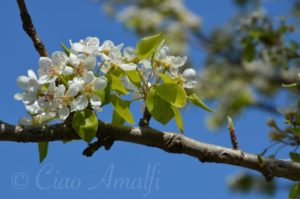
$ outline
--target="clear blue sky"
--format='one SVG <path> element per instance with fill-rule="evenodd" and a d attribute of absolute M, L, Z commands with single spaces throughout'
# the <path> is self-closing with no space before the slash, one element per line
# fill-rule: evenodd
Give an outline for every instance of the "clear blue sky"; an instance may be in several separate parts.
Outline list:
<path fill-rule="evenodd" d="M 231 175 L 244 169 L 231 166 L 211 164 L 202 164 L 195 159 L 182 155 L 169 154 L 157 149 L 126 143 L 116 143 L 110 151 L 99 150 L 92 158 L 87 158 L 81 155 L 82 150 L 87 146 L 84 142 L 74 142 L 66 144 L 59 142 L 51 143 L 47 160 L 42 164 L 38 164 L 38 153 L 36 144 L 24 144 L 1 142 L 0 147 L 1 164 L 0 177 L 0 198 L 8 198 L 12 199 L 23 198 L 69 198 L 76 199 L 87 198 L 91 199 L 102 198 L 183 198 L 241 198 L 242 195 L 233 194 L 226 188 L 226 179 Z M 87 36 L 97 36 L 102 40 L 109 39 L 117 43 L 123 42 L 127 45 L 135 45 L 137 39 L 132 32 L 126 31 L 121 24 L 105 16 L 98 5 L 90 3 L 86 0 L 68 1 L 54 0 L 50 1 L 28 1 L 28 8 L 41 38 L 50 52 L 60 49 L 60 41 L 67 43 L 69 39 L 76 41 Z M 38 56 L 33 47 L 31 42 L 23 31 L 16 2 L 12 0 L 3 0 L 0 4 L 0 21 L 1 29 L 0 36 L 1 46 L 0 51 L 2 71 L 0 81 L 0 119 L 11 123 L 15 123 L 26 114 L 23 104 L 13 99 L 13 95 L 19 90 L 16 85 L 16 78 L 20 75 L 24 75 L 29 68 L 37 70 Z M 268 129 L 265 124 L 268 115 L 258 111 L 250 110 L 235 121 L 241 147 L 246 151 L 258 153 L 269 143 L 267 136 Z M 189 106 L 183 113 L 186 135 L 196 139 L 219 145 L 231 147 L 226 129 L 221 129 L 219 133 L 211 133 L 206 129 L 204 120 L 206 112 Z M 231 4 L 229 0 L 225 1 L 214 0 L 208 1 L 194 1 L 190 0 L 186 3 L 194 11 L 204 17 L 204 29 L 210 29 L 214 26 L 223 24 L 236 10 Z M 111 115 L 111 110 L 109 106 L 99 115 L 102 120 L 110 121 Z M 172 122 L 164 128 L 154 122 L 154 127 L 170 131 L 176 131 L 176 125 Z M 130 181 L 130 186 L 115 187 L 114 182 L 121 179 Z M 273 6 L 271 12 L 281 12 L 281 6 Z M 276 198 L 286 198 L 287 192 L 279 192 Z M 265 198 L 258 195 L 244 195 L 244 198 Z M 135 107 L 135 118 L 137 122 L 140 114 Z M 197 62 L 202 62 L 196 57 L 192 58 Z M 150 180 L 153 173 L 154 175 L 152 185 Z M 138 184 L 140 179 L 142 184 Z"/>

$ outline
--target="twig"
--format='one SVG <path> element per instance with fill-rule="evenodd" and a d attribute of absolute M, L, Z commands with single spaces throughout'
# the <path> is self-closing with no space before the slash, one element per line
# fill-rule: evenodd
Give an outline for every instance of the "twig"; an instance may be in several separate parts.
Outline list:
<path fill-rule="evenodd" d="M 233 149 L 238 150 L 239 150 L 239 146 L 236 135 L 235 130 L 235 128 L 232 120 L 229 116 L 227 117 L 228 123 L 228 127 L 230 135 L 232 145 Z"/>
<path fill-rule="evenodd" d="M 151 115 L 147 107 L 145 107 L 144 114 L 143 113 L 143 118 L 140 119 L 139 124 L 140 127 L 148 127 L 149 125 L 149 123 L 151 119 Z"/>
<path fill-rule="evenodd" d="M 17 0 L 18 5 L 20 12 L 20 14 L 24 31 L 26 32 L 31 39 L 37 52 L 38 52 L 41 57 L 48 57 L 48 54 L 42 41 L 40 40 L 35 28 L 32 22 L 31 18 L 29 14 L 25 3 L 24 0 Z"/>

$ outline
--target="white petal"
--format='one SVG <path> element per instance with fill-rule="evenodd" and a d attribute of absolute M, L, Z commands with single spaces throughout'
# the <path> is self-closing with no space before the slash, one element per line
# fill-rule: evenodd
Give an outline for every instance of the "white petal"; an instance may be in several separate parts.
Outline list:
<path fill-rule="evenodd" d="M 169 71 L 172 76 L 176 77 L 178 74 L 179 69 L 175 67 L 170 67 Z"/>
<path fill-rule="evenodd" d="M 196 87 L 198 82 L 196 81 L 189 81 L 185 83 L 184 86 L 186 88 L 191 89 Z"/>
<path fill-rule="evenodd" d="M 25 106 L 27 111 L 30 113 L 28 114 L 37 114 L 39 112 L 40 108 L 40 107 L 37 101 L 31 105 L 27 105 Z"/>
<path fill-rule="evenodd" d="M 127 59 L 132 60 L 136 57 L 135 48 L 131 47 L 128 47 L 124 48 L 124 55 Z"/>
<path fill-rule="evenodd" d="M 22 99 L 24 104 L 29 105 L 33 104 L 35 102 L 36 98 L 36 96 L 31 95 L 27 93 L 23 95 L 23 99 Z"/>
<path fill-rule="evenodd" d="M 66 66 L 63 68 L 62 74 L 70 75 L 73 74 L 74 70 L 72 67 Z"/>
<path fill-rule="evenodd" d="M 40 77 L 38 81 L 39 84 L 45 84 L 50 82 L 52 78 L 53 77 L 51 77 L 47 75 L 44 75 Z"/>
<path fill-rule="evenodd" d="M 151 62 L 148 60 L 141 60 L 143 61 L 139 61 L 141 62 L 139 63 L 142 70 L 148 70 L 152 68 L 151 66 Z"/>
<path fill-rule="evenodd" d="M 65 92 L 65 86 L 62 84 L 61 84 L 56 88 L 55 93 L 55 97 L 60 98 L 62 98 L 64 96 Z"/>
<path fill-rule="evenodd" d="M 28 117 L 25 117 L 21 119 L 20 118 L 19 123 L 21 125 L 32 125 L 32 119 Z"/>
<path fill-rule="evenodd" d="M 59 119 L 64 120 L 69 116 L 70 112 L 70 110 L 67 106 L 63 106 L 60 110 L 59 108 L 58 115 Z"/>
<path fill-rule="evenodd" d="M 75 100 L 75 106 L 76 108 L 74 109 L 79 110 L 84 110 L 88 105 L 88 99 L 86 95 L 82 95 L 78 96 Z"/>
<path fill-rule="evenodd" d="M 94 81 L 95 77 L 93 72 L 91 71 L 90 71 L 84 74 L 84 82 L 87 84 L 89 84 Z"/>
<path fill-rule="evenodd" d="M 86 52 L 90 54 L 95 52 L 98 48 L 100 43 L 99 39 L 96 37 L 87 37 L 84 42 L 86 47 L 85 50 Z"/>
<path fill-rule="evenodd" d="M 127 71 L 135 70 L 137 67 L 137 65 L 133 63 L 129 63 L 127 64 L 121 64 L 120 67 L 122 70 Z"/>
<path fill-rule="evenodd" d="M 37 77 L 34 71 L 33 70 L 29 70 L 27 71 L 29 79 L 32 79 L 37 80 Z"/>
<path fill-rule="evenodd" d="M 158 59 L 162 59 L 161 60 L 166 58 L 169 52 L 169 48 L 167 46 L 163 46 L 159 51 L 157 55 Z"/>
<path fill-rule="evenodd" d="M 42 68 L 47 68 L 51 66 L 52 66 L 52 60 L 50 58 L 46 57 L 40 57 L 39 62 L 39 67 Z"/>
<path fill-rule="evenodd" d="M 84 45 L 80 43 L 72 43 L 71 46 L 71 50 L 75 51 L 76 52 L 83 52 L 84 48 Z"/>
<path fill-rule="evenodd" d="M 187 80 L 190 80 L 196 77 L 196 71 L 195 70 L 191 68 L 186 68 L 188 69 L 185 69 L 183 73 L 183 77 Z"/>
<path fill-rule="evenodd" d="M 52 53 L 52 56 L 53 64 L 56 66 L 64 65 L 68 60 L 68 58 L 64 52 L 58 51 L 56 51 Z"/>
<path fill-rule="evenodd" d="M 100 107 L 102 105 L 101 98 L 97 95 L 93 94 L 91 97 L 90 102 L 92 106 L 96 106 Z"/>
<path fill-rule="evenodd" d="M 72 84 L 70 85 L 68 91 L 67 89 L 66 95 L 72 97 L 76 96 L 80 90 L 79 84 L 73 83 L 75 84 Z"/>
<path fill-rule="evenodd" d="M 103 53 L 99 53 L 98 55 L 103 59 L 101 60 L 105 60 L 109 61 L 110 59 L 110 57 Z"/>
<path fill-rule="evenodd" d="M 80 59 L 79 61 L 78 56 L 72 53 L 70 53 L 70 58 L 69 56 L 71 64 L 74 65 L 78 65 L 80 63 Z"/>
<path fill-rule="evenodd" d="M 44 112 L 38 115 L 34 116 L 34 123 L 37 124 L 41 124 L 55 118 L 56 117 L 56 113 L 54 112 Z"/>
<path fill-rule="evenodd" d="M 114 43 L 113 42 L 109 40 L 105 40 L 101 46 L 99 47 L 99 51 L 108 50 L 109 50 L 114 47 Z"/>
<path fill-rule="evenodd" d="M 97 61 L 95 56 L 88 56 L 84 61 L 84 66 L 85 66 L 87 70 L 93 70 L 95 67 L 97 63 Z"/>
<path fill-rule="evenodd" d="M 171 67 L 172 66 L 177 68 L 180 67 L 184 65 L 187 59 L 187 58 L 186 56 L 182 57 L 177 56 L 179 57 L 170 56 Z"/>
<path fill-rule="evenodd" d="M 25 89 L 29 86 L 29 78 L 25 76 L 19 76 L 17 79 L 17 84 L 20 88 Z"/>
<path fill-rule="evenodd" d="M 102 90 L 106 88 L 107 84 L 107 78 L 103 76 L 101 77 L 100 77 L 95 80 L 95 84 L 94 86 L 95 90 Z"/>
<path fill-rule="evenodd" d="M 23 100 L 24 96 L 24 94 L 22 93 L 17 93 L 14 95 L 14 99 L 17 100 Z"/>

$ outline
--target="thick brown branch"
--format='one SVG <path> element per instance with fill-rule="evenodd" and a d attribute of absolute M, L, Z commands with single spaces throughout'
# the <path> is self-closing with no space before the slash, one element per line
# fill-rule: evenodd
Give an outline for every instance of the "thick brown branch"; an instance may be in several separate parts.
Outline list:
<path fill-rule="evenodd" d="M 126 126 L 116 126 L 99 121 L 97 136 L 99 138 L 108 136 L 116 141 L 122 141 L 144 145 L 158 148 L 171 153 L 185 154 L 196 158 L 203 162 L 210 162 L 234 165 L 259 171 L 270 179 L 273 177 L 281 177 L 292 180 L 299 181 L 300 179 L 300 164 L 291 161 L 287 161 L 268 158 L 260 158 L 256 155 L 242 152 L 240 151 L 200 142 L 176 133 L 162 132 L 148 127 L 142 128 L 137 128 Z M 4 122 L 0 121 L 0 141 L 30 142 L 53 141 L 71 140 L 80 139 L 73 129 L 66 124 L 59 124 L 47 126 L 27 126 L 11 125 Z"/>
<path fill-rule="evenodd" d="M 38 52 L 40 56 L 44 57 L 48 57 L 48 54 L 42 41 L 40 40 L 35 28 L 32 22 L 31 18 L 29 14 L 25 3 L 24 0 L 17 0 L 18 5 L 19 7 L 21 19 L 23 24 L 23 28 L 24 30 L 28 35 L 31 39 L 37 52 Z"/>

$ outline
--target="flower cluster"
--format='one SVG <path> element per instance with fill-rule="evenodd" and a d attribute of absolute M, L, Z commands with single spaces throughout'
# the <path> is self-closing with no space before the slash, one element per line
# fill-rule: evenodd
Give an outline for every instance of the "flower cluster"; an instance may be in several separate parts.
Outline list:
<path fill-rule="evenodd" d="M 112 76 L 117 77 L 120 81 L 125 90 L 122 94 L 132 91 L 134 97 L 142 100 L 146 100 L 147 93 L 154 84 L 158 84 L 162 81 L 158 74 L 163 73 L 178 84 L 187 89 L 192 89 L 197 85 L 195 80 L 196 72 L 192 69 L 187 69 L 180 73 L 180 69 L 185 63 L 188 58 L 169 55 L 169 50 L 167 46 L 160 44 L 151 57 L 144 58 L 140 58 L 135 48 L 131 47 L 123 48 L 123 44 L 115 45 L 112 41 L 106 40 L 100 45 L 99 39 L 95 37 L 87 37 L 86 39 L 73 43 L 70 39 L 70 50 L 64 46 L 64 52 L 60 51 L 54 52 L 51 57 L 40 57 L 39 62 L 38 76 L 33 70 L 28 70 L 28 76 L 22 76 L 18 77 L 17 82 L 18 86 L 25 91 L 15 94 L 15 99 L 23 101 L 28 112 L 31 117 L 22 119 L 21 124 L 40 124 L 55 119 L 65 120 L 73 112 L 89 109 L 96 111 L 100 111 L 104 100 L 100 93 L 108 88 L 110 94 L 121 96 L 120 89 L 113 85 L 115 83 Z M 132 71 L 138 75 L 139 81 L 133 81 L 129 74 Z"/>

